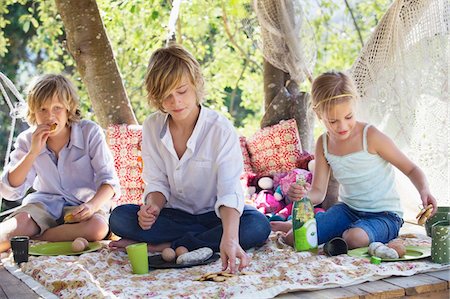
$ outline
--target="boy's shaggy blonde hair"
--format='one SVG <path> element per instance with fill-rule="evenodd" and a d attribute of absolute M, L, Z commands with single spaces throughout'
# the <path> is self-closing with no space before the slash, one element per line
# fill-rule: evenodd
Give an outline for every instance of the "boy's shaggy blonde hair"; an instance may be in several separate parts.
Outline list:
<path fill-rule="evenodd" d="M 312 101 L 311 106 L 320 119 L 326 113 L 335 105 L 349 100 L 356 101 L 359 97 L 355 83 L 350 76 L 342 72 L 331 71 L 322 74 L 315 79 L 312 84 L 311 95 Z"/>
<path fill-rule="evenodd" d="M 170 45 L 170 46 L 158 49 L 151 55 L 147 69 L 145 80 L 146 89 L 148 94 L 148 101 L 150 105 L 164 112 L 162 105 L 163 100 L 167 98 L 173 90 L 181 84 L 183 77 L 187 75 L 191 83 L 194 87 L 197 97 L 197 104 L 201 104 L 203 100 L 204 90 L 204 80 L 199 63 L 189 52 L 179 45 Z"/>
<path fill-rule="evenodd" d="M 68 113 L 68 125 L 70 125 L 74 122 L 78 122 L 80 120 L 79 99 L 75 88 L 71 81 L 62 75 L 56 74 L 47 74 L 39 77 L 31 84 L 28 90 L 27 97 L 28 108 L 27 117 L 28 123 L 31 125 L 36 125 L 36 113 L 46 101 L 51 101 L 55 94 L 63 105 L 64 105 Z"/>

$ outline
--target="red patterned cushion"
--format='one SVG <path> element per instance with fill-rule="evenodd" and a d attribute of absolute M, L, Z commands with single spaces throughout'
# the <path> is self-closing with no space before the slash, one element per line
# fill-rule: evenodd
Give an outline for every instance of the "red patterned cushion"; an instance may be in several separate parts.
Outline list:
<path fill-rule="evenodd" d="M 138 125 L 129 125 L 123 124 L 121 125 L 110 125 L 108 128 L 108 139 L 110 148 L 113 154 L 115 166 L 120 182 L 122 194 L 122 196 L 113 204 L 118 205 L 130 203 L 141 204 L 144 185 L 141 178 L 142 168 L 141 148 L 142 140 L 142 128 Z"/>
<path fill-rule="evenodd" d="M 254 171 L 252 169 L 250 158 L 248 151 L 246 142 L 246 138 L 244 136 L 240 136 L 239 138 L 240 142 L 240 145 L 242 153 L 243 159 L 244 169 L 244 173 L 250 172 Z"/>
<path fill-rule="evenodd" d="M 282 121 L 278 124 L 261 129 L 251 137 L 247 139 L 247 147 L 250 155 L 251 165 L 254 172 L 261 176 L 270 175 L 279 172 L 288 171 L 299 167 L 298 162 L 300 160 L 302 151 L 297 125 L 295 119 L 289 119 L 291 120 Z"/>

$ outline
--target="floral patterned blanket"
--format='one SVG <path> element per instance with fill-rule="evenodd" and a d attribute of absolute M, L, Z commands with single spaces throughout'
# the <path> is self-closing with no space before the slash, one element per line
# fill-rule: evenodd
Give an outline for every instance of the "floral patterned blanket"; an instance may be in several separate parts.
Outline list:
<path fill-rule="evenodd" d="M 263 247 L 248 252 L 252 259 L 251 265 L 245 269 L 247 275 L 237 275 L 222 282 L 206 281 L 197 281 L 201 276 L 209 272 L 217 272 L 221 270 L 220 260 L 207 265 L 181 269 L 153 270 L 144 275 L 133 275 L 126 253 L 108 250 L 106 241 L 100 250 L 76 256 L 30 256 L 29 261 L 21 265 L 19 270 L 12 261 L 12 255 L 2 260 L 3 266 L 28 284 L 27 279 L 48 290 L 38 293 L 43 297 L 84 298 L 129 298 L 156 297 L 173 298 L 177 297 L 192 298 L 230 298 L 247 297 L 270 298 L 282 293 L 303 290 L 313 290 L 352 285 L 384 278 L 395 275 L 400 276 L 408 276 L 423 272 L 428 272 L 446 269 L 450 267 L 432 263 L 429 258 L 402 262 L 385 262 L 380 265 L 371 264 L 368 259 L 342 255 L 334 257 L 327 257 L 320 251 L 317 255 L 307 252 L 297 253 L 291 248 L 280 242 L 277 234 L 273 233 Z M 421 235 L 403 235 L 406 245 L 431 246 L 431 238 Z"/>

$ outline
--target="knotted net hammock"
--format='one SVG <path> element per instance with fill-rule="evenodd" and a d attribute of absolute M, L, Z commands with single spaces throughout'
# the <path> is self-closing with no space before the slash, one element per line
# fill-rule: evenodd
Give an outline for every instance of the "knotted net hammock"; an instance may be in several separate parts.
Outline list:
<path fill-rule="evenodd" d="M 258 19 L 261 32 L 260 46 L 263 55 L 266 60 L 275 67 L 289 74 L 293 80 L 300 84 L 306 79 L 312 80 L 312 73 L 316 60 L 316 48 L 313 28 L 306 21 L 305 14 L 299 0 L 281 0 L 277 1 L 267 0 L 254 0 L 254 6 Z"/>
<path fill-rule="evenodd" d="M 450 202 L 449 172 L 450 148 L 450 136 L 449 49 L 450 38 L 449 19 L 450 2 L 446 0 L 397 0 L 392 5 L 382 19 L 355 62 L 351 71 L 362 97 L 359 116 L 375 125 L 393 139 L 411 159 L 423 169 L 429 181 L 433 195 L 438 198 L 438 204 L 448 206 Z"/>

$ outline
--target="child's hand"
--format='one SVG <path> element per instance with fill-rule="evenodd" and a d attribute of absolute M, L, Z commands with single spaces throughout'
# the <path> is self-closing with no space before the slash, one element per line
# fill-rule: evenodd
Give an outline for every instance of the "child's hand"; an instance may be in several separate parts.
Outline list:
<path fill-rule="evenodd" d="M 45 124 L 40 124 L 42 125 L 38 125 L 32 135 L 31 142 L 30 153 L 34 154 L 36 155 L 40 153 L 41 151 L 45 146 L 50 132 L 50 126 Z"/>
<path fill-rule="evenodd" d="M 429 191 L 430 190 L 426 190 L 419 193 L 422 201 L 423 206 L 426 207 L 430 204 L 433 206 L 433 210 L 430 216 L 431 218 L 437 211 L 437 202 L 435 198 L 433 197 Z"/>
<path fill-rule="evenodd" d="M 89 203 L 84 203 L 80 205 L 73 209 L 70 213 L 72 214 L 73 218 L 73 222 L 80 222 L 85 221 L 91 218 L 96 211 L 90 203 L 88 202 Z"/>
<path fill-rule="evenodd" d="M 303 184 L 305 185 L 295 183 L 291 185 L 288 191 L 288 198 L 292 201 L 297 201 L 304 197 L 310 189 L 310 184 L 308 183 Z"/>
<path fill-rule="evenodd" d="M 241 271 L 250 264 L 250 258 L 242 248 L 238 242 L 232 240 L 225 237 L 222 237 L 220 245 L 220 253 L 222 265 L 222 272 L 229 268 L 231 274 L 236 272 L 237 260 L 238 258 L 240 261 L 238 266 L 238 270 Z"/>
<path fill-rule="evenodd" d="M 160 213 L 160 209 L 159 207 L 155 205 L 150 203 L 151 204 L 143 205 L 140 208 L 140 209 L 137 214 L 138 216 L 138 222 L 142 229 L 146 230 L 150 229 L 155 222 Z"/>

